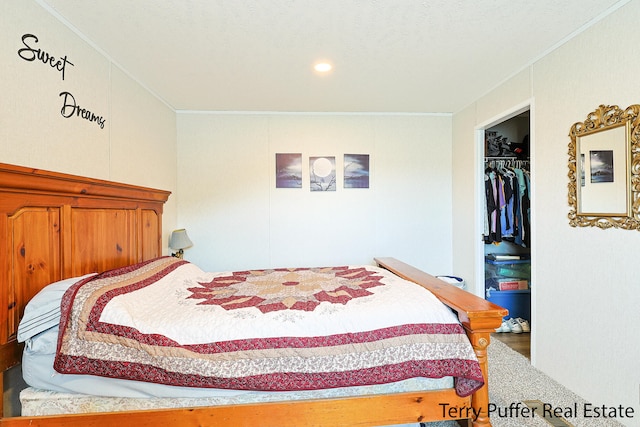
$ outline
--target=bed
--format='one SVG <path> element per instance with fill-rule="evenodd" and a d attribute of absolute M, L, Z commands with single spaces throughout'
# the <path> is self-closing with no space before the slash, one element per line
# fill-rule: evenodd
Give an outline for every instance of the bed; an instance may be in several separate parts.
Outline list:
<path fill-rule="evenodd" d="M 162 208 L 170 193 L 165 191 L 4 164 L 0 164 L 0 248 L 3 252 L 0 312 L 3 322 L 0 328 L 0 363 L 4 371 L 20 363 L 24 347 L 18 341 L 18 328 L 26 306 L 46 285 L 65 279 L 87 276 L 86 281 L 94 281 L 92 273 L 114 271 L 159 263 L 183 268 L 185 263 L 162 256 Z M 144 410 L 129 410 L 124 405 L 110 412 L 1 418 L 0 424 L 8 426 L 31 425 L 133 425 L 138 426 L 166 424 L 179 426 L 196 425 L 229 426 L 251 425 L 292 426 L 310 425 L 337 426 L 369 426 L 456 419 L 463 425 L 488 426 L 488 388 L 483 384 L 468 396 L 453 387 L 429 391 L 419 390 L 389 392 L 384 389 L 373 393 L 283 400 Z M 487 349 L 491 334 L 500 324 L 506 310 L 460 289 L 393 258 L 376 258 L 372 274 L 378 274 L 378 268 L 429 290 L 456 315 L 472 347 L 482 377 L 487 375 Z"/>

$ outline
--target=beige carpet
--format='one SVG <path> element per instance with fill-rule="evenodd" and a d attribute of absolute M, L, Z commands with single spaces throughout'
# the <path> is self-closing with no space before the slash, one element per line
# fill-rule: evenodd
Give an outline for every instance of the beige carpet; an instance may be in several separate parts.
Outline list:
<path fill-rule="evenodd" d="M 526 426 L 541 427 L 548 427 L 552 425 L 537 415 L 533 417 L 515 417 L 516 410 L 511 411 L 511 418 L 508 413 L 510 405 L 529 400 L 535 400 L 562 408 L 578 406 L 578 416 L 564 418 L 571 425 L 577 427 L 618 427 L 623 425 L 611 419 L 585 419 L 582 415 L 582 405 L 587 402 L 582 398 L 571 392 L 543 373 L 532 367 L 528 359 L 497 340 L 492 340 L 488 353 L 489 361 L 489 381 L 490 403 L 502 409 L 502 416 L 492 415 L 492 426 L 497 427 L 522 427 Z M 428 427 L 444 427 L 457 426 L 455 422 L 424 423 Z M 568 425 L 554 423 L 553 425 Z M 536 414 L 542 412 L 538 410 Z"/>

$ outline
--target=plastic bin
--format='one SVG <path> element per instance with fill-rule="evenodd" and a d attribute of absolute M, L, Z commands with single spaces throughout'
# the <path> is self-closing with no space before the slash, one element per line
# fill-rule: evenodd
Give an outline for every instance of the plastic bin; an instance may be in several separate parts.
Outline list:
<path fill-rule="evenodd" d="M 530 260 L 513 260 L 499 261 L 486 259 L 485 272 L 485 279 L 500 277 L 507 277 L 530 280 L 531 275 L 531 269 Z"/>
<path fill-rule="evenodd" d="M 520 317 L 531 322 L 531 290 L 518 290 L 502 291 L 486 290 L 486 299 L 491 302 L 509 310 L 508 315 L 504 317 L 504 319 Z"/>

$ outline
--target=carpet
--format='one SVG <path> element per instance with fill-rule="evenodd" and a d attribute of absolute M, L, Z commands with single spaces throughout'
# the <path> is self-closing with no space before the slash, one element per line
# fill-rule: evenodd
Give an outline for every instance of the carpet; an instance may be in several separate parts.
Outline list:
<path fill-rule="evenodd" d="M 528 426 L 537 427 L 564 426 L 568 425 L 578 427 L 615 427 L 624 426 L 619 422 L 611 419 L 597 418 L 585 418 L 583 412 L 583 405 L 589 402 L 568 390 L 549 377 L 532 366 L 527 358 L 513 350 L 503 343 L 497 340 L 492 340 L 488 350 L 489 364 L 489 391 L 490 403 L 495 405 L 491 418 L 493 427 L 523 427 Z M 571 415 L 562 417 L 570 424 L 563 424 L 555 420 L 551 424 L 539 416 L 543 412 L 543 408 L 538 408 L 532 418 L 530 409 L 526 417 L 527 410 L 522 401 L 537 401 L 548 405 L 547 409 L 561 408 L 561 413 Z M 454 422 L 436 422 L 432 423 L 422 423 L 426 427 L 454 427 L 458 425 Z"/>

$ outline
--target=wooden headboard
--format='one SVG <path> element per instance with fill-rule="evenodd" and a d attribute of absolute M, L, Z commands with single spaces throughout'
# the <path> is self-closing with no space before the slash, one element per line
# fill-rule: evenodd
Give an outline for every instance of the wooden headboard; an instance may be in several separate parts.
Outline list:
<path fill-rule="evenodd" d="M 27 302 L 45 285 L 62 279 L 132 264 L 162 255 L 162 210 L 171 192 L 101 180 L 28 168 L 0 163 L 0 320 L 0 370 L 3 371 L 20 362 L 21 352 L 15 340 L 18 324 Z"/>

